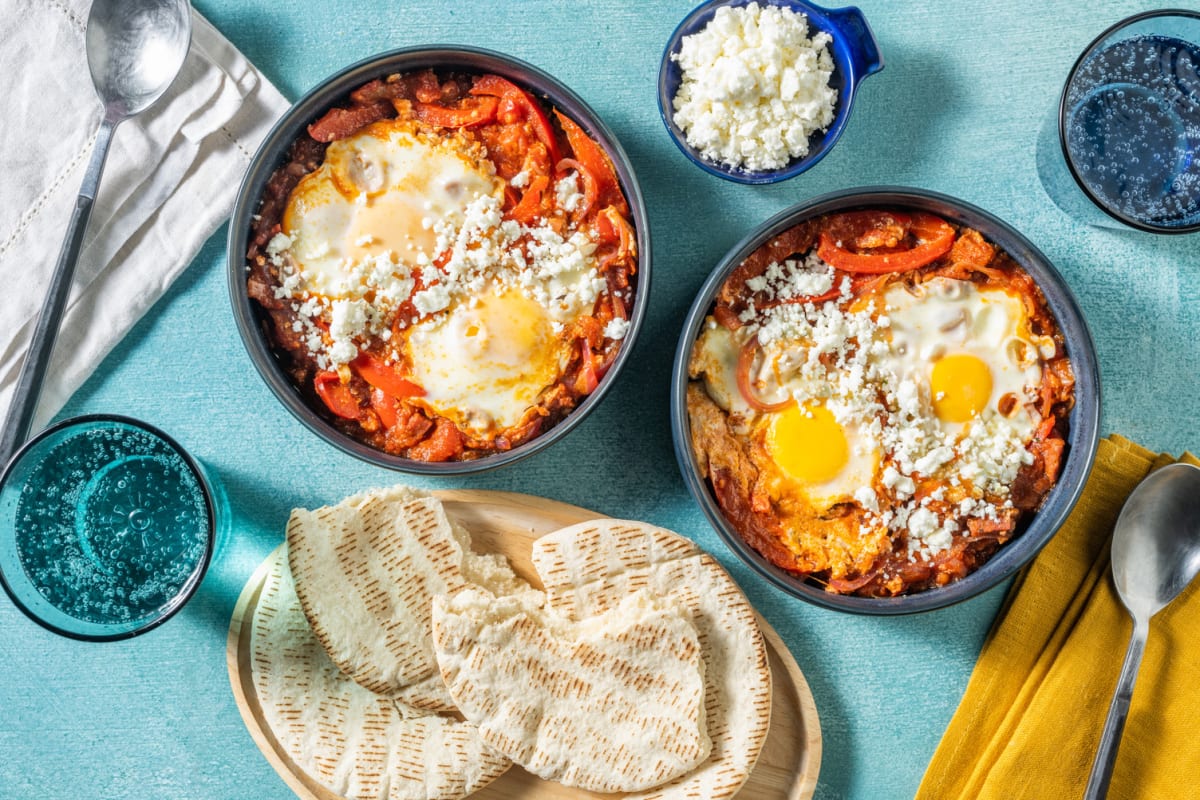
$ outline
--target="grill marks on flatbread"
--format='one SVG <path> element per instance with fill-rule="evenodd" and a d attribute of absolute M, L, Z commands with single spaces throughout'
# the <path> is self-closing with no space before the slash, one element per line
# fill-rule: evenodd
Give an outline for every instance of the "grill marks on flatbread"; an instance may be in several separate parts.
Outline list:
<path fill-rule="evenodd" d="M 438 500 L 419 490 L 397 487 L 356 495 L 333 507 L 294 511 L 287 527 L 289 569 L 268 578 L 254 617 L 254 681 L 268 724 L 296 764 L 338 795 L 375 799 L 462 797 L 502 773 L 509 753 L 537 775 L 598 792 L 625 791 L 632 800 L 724 800 L 740 789 L 755 763 L 769 727 L 771 686 L 766 651 L 753 611 L 736 585 L 713 559 L 681 536 L 641 523 L 604 519 L 572 526 L 535 541 L 532 561 L 547 587 L 544 595 L 517 578 L 503 557 L 474 554 L 468 533 L 447 518 Z M 455 710 L 456 702 L 469 722 L 427 712 Z"/>
<path fill-rule="evenodd" d="M 285 559 L 280 557 L 267 576 L 251 624 L 251 669 L 254 686 L 265 720 L 282 749 L 308 775 L 335 794 L 358 800 L 457 800 L 485 786 L 506 770 L 510 763 L 484 743 L 475 726 L 452 718 L 408 709 L 391 698 L 367 690 L 339 671 L 315 636 L 300 606 Z"/>
<path fill-rule="evenodd" d="M 541 591 L 500 598 L 470 588 L 449 598 L 439 597 L 434 602 L 434 643 L 443 677 L 454 701 L 466 718 L 478 723 L 483 740 L 539 777 L 596 792 L 636 791 L 657 786 L 692 769 L 707 757 L 711 745 L 705 729 L 705 680 L 696 630 L 677 606 L 662 603 L 647 593 L 634 593 L 602 615 L 575 623 L 545 607 Z"/>
<path fill-rule="evenodd" d="M 630 796 L 639 800 L 678 800 L 701 797 L 713 800 L 730 797 L 742 786 L 757 760 L 768 731 L 771 708 L 771 679 L 765 645 L 751 606 L 738 587 L 719 564 L 690 541 L 674 533 L 644 523 L 615 520 L 598 520 L 567 527 L 535 541 L 532 556 L 551 606 L 575 621 L 606 612 L 632 593 L 645 590 L 678 603 L 690 617 L 696 629 L 706 672 L 705 713 L 712 748 L 707 760 L 690 773 L 656 789 Z"/>
<path fill-rule="evenodd" d="M 393 694 L 411 706 L 431 710 L 454 710 L 438 674 L 430 637 L 432 598 L 477 583 L 502 594 L 525 587 L 501 558 L 472 553 L 469 534 L 451 523 L 437 499 L 406 486 L 356 495 L 338 504 L 314 510 L 294 509 L 287 527 L 289 560 L 301 605 L 314 633 L 338 667 L 362 686 L 376 693 Z"/>

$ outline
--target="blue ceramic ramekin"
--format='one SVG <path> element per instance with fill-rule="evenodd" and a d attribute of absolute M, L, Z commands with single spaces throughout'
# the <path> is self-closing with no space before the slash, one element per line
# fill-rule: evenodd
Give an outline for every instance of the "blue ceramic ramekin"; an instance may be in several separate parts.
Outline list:
<path fill-rule="evenodd" d="M 769 184 L 792 178 L 811 168 L 831 150 L 841 135 L 850 117 L 858 86 L 864 78 L 881 70 L 884 63 L 874 36 L 863 14 L 855 7 L 828 9 L 800 0 L 716 0 L 701 4 L 685 17 L 668 40 L 661 63 L 658 82 L 658 103 L 662 120 L 673 140 L 684 155 L 701 169 L 722 178 L 744 184 Z M 750 2 L 789 9 L 808 17 L 810 28 L 828 33 L 832 40 L 830 47 L 835 66 L 830 85 L 837 90 L 836 116 L 829 129 L 812 135 L 808 154 L 778 169 L 762 171 L 749 171 L 706 159 L 686 142 L 686 136 L 674 121 L 673 100 L 681 82 L 681 68 L 671 57 L 679 52 L 682 39 L 703 29 L 720 8 L 747 6 Z"/>

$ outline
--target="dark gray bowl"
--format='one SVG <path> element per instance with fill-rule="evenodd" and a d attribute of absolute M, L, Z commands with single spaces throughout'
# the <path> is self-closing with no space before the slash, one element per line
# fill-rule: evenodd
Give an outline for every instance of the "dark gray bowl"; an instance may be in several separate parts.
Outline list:
<path fill-rule="evenodd" d="M 902 187 L 868 187 L 827 194 L 786 210 L 770 219 L 741 241 L 721 261 L 700 290 L 688 314 L 676 351 L 672 376 L 671 411 L 674 446 L 685 484 L 718 534 L 739 558 L 764 578 L 787 593 L 826 608 L 863 614 L 892 615 L 926 611 L 947 606 L 974 596 L 1004 581 L 1030 561 L 1059 529 L 1074 506 L 1091 471 L 1099 438 L 1100 388 L 1098 369 L 1092 337 L 1068 286 L 1043 254 L 1021 234 L 992 214 L 960 200 L 934 192 Z M 802 221 L 831 212 L 872 207 L 886 207 L 933 212 L 956 224 L 972 227 L 1007 251 L 1038 283 L 1063 333 L 1076 378 L 1076 402 L 1069 419 L 1067 451 L 1059 481 L 1047 497 L 1041 510 L 979 569 L 959 581 L 919 593 L 889 598 L 874 598 L 831 594 L 815 583 L 777 567 L 751 548 L 724 517 L 697 465 L 692 449 L 685 395 L 689 354 L 715 295 L 731 271 L 764 242 Z"/>
<path fill-rule="evenodd" d="M 227 250 L 227 273 L 233 312 L 241 337 L 255 367 L 284 407 L 323 440 L 371 464 L 403 472 L 427 475 L 449 475 L 480 472 L 509 464 L 539 451 L 566 436 L 600 403 L 629 359 L 645 316 L 650 282 L 650 237 L 644 201 L 631 164 L 615 136 L 582 99 L 552 76 L 531 65 L 502 54 L 473 47 L 436 45 L 396 50 L 374 56 L 350 66 L 317 85 L 292 106 L 267 135 L 254 158 L 241 185 L 231 219 Z M 577 121 L 610 155 L 632 212 L 639 256 L 637 289 L 628 332 L 616 359 L 596 390 L 554 428 L 511 450 L 471 461 L 431 463 L 402 458 L 376 449 L 341 433 L 310 406 L 286 375 L 260 328 L 261 311 L 246 293 L 247 266 L 245 257 L 252 214 L 256 214 L 265 185 L 273 171 L 281 164 L 290 145 L 329 108 L 347 100 L 349 92 L 368 81 L 394 73 L 428 68 L 494 73 L 512 80 Z"/>

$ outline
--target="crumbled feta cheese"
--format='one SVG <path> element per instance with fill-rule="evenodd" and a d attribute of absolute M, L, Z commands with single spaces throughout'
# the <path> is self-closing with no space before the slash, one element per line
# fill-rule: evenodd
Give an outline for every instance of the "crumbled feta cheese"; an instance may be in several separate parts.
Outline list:
<path fill-rule="evenodd" d="M 291 247 L 292 243 L 292 239 L 288 236 L 282 233 L 277 233 L 268 241 L 267 245 L 266 252 L 269 257 L 274 258 Z"/>
<path fill-rule="evenodd" d="M 810 39 L 806 17 L 789 9 L 752 2 L 744 7 L 721 7 L 703 30 L 682 39 L 679 52 L 671 57 L 682 69 L 681 84 L 673 100 L 674 121 L 684 132 L 688 142 L 707 159 L 754 171 L 779 168 L 809 152 L 809 136 L 832 125 L 837 92 L 828 85 L 835 66 L 829 50 L 830 35 L 819 30 Z"/>
<path fill-rule="evenodd" d="M 869 487 L 861 487 L 855 491 L 854 496 L 855 501 L 863 508 L 871 512 L 879 512 L 878 496 L 874 490 Z"/>
<path fill-rule="evenodd" d="M 433 314 L 450 306 L 451 294 L 447 286 L 441 282 L 414 294 L 412 300 L 414 308 L 422 314 Z"/>
<path fill-rule="evenodd" d="M 614 318 L 607 323 L 602 334 L 607 338 L 613 340 L 621 340 L 625 338 L 629 328 L 629 321 L 624 319 Z"/>
<path fill-rule="evenodd" d="M 366 330 L 369 317 L 369 304 L 363 300 L 335 300 L 331 306 L 329 334 L 332 341 L 328 354 L 332 364 L 344 364 L 354 359 L 358 354 L 358 348 L 354 340 Z"/>
<path fill-rule="evenodd" d="M 556 199 L 558 206 L 568 212 L 573 212 L 578 209 L 584 198 L 583 194 L 579 190 L 578 179 L 576 173 L 572 172 L 558 181 L 555 185 Z"/>
<path fill-rule="evenodd" d="M 394 247 L 400 252 L 379 252 L 380 238 L 368 232 L 353 239 L 356 246 L 373 250 L 349 254 L 332 268 L 304 271 L 305 260 L 333 253 L 329 241 L 315 235 L 300 241 L 279 233 L 271 239 L 265 251 L 278 275 L 275 297 L 288 303 L 297 316 L 291 325 L 298 339 L 312 353 L 320 369 L 334 368 L 354 359 L 361 348 L 393 339 L 392 324 L 400 310 L 410 309 L 409 324 L 418 325 L 427 315 L 438 314 L 461 302 L 470 303 L 485 294 L 518 291 L 541 305 L 555 333 L 562 333 L 579 314 L 591 313 L 608 283 L 600 268 L 592 226 L 562 216 L 528 225 L 503 216 L 503 194 L 465 191 L 459 206 L 446 209 L 424 200 L 419 224 L 434 237 L 429 247 L 408 236 Z M 558 209 L 578 212 L 584 200 L 580 175 L 570 171 L 553 184 Z M 628 334 L 629 322 L 614 318 L 604 328 L 606 338 L 617 342 Z M 521 171 L 509 184 L 518 188 L 530 185 L 530 174 Z"/>

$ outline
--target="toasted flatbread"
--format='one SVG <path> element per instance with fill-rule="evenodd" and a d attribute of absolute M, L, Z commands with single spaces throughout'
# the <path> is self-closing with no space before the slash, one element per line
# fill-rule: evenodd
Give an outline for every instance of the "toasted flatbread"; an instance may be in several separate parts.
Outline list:
<path fill-rule="evenodd" d="M 433 638 L 441 673 L 453 700 L 465 718 L 478 724 L 485 742 L 541 778 L 596 792 L 638 791 L 656 786 L 690 771 L 706 759 L 711 745 L 705 730 L 705 680 L 697 633 L 684 611 L 645 592 L 631 594 L 602 614 L 575 623 L 545 607 L 545 594 L 535 591 L 498 598 L 485 591 L 468 589 L 434 601 Z"/>
<path fill-rule="evenodd" d="M 733 580 L 713 558 L 680 535 L 645 523 L 616 520 L 597 520 L 567 527 L 536 540 L 531 558 L 543 582 L 550 606 L 578 621 L 608 611 L 631 594 L 644 589 L 674 601 L 688 612 L 699 636 L 706 677 L 706 725 L 713 746 L 707 760 L 691 772 L 655 789 L 628 796 L 640 800 L 678 800 L 694 798 L 721 800 L 736 794 L 754 767 L 768 731 L 771 709 L 771 678 L 765 645 L 751 606 Z"/>
<path fill-rule="evenodd" d="M 408 705 L 429 710 L 453 710 L 439 677 L 430 637 L 432 598 L 474 584 L 502 594 L 527 588 L 500 556 L 484 556 L 471 551 L 469 534 L 448 519 L 439 500 L 419 490 L 399 486 L 355 495 L 331 507 L 293 510 L 287 526 L 289 561 L 301 605 L 314 633 L 335 664 L 363 687 L 378 693 L 393 694 Z"/>
<path fill-rule="evenodd" d="M 252 679 L 266 724 L 283 750 L 311 778 L 335 794 L 354 800 L 457 800 L 490 783 L 507 769 L 510 762 L 485 744 L 474 724 L 405 707 L 390 697 L 374 693 L 345 676 L 331 660 L 311 630 L 297 598 L 285 558 L 278 559 L 267 576 L 251 623 Z"/>

